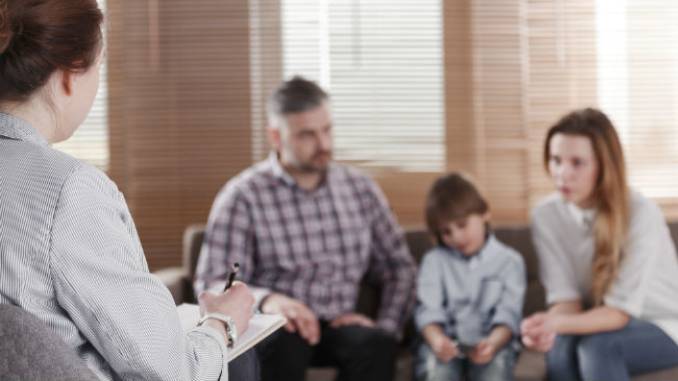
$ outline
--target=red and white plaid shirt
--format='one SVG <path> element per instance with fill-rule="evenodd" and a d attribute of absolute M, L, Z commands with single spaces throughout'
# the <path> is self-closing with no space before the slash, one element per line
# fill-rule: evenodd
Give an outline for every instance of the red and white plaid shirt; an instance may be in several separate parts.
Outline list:
<path fill-rule="evenodd" d="M 361 278 L 367 274 L 381 284 L 382 296 L 377 321 L 377 326 L 399 335 L 413 304 L 416 269 L 400 228 L 390 210 L 382 192 L 371 179 L 350 167 L 335 163 L 330 163 L 325 181 L 314 191 L 302 190 L 279 164 L 276 155 L 272 154 L 268 159 L 246 170 L 228 182 L 219 193 L 212 208 L 196 273 L 196 292 L 215 287 L 222 287 L 233 263 L 240 263 L 239 279 L 258 289 L 260 295 L 272 291 L 284 294 L 304 302 L 321 319 L 329 320 L 355 310 Z"/>

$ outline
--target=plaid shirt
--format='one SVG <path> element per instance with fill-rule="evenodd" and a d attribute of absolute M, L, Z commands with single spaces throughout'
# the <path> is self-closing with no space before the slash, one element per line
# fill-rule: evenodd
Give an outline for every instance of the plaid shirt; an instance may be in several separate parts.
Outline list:
<path fill-rule="evenodd" d="M 196 273 L 196 291 L 223 286 L 231 263 L 240 263 L 240 279 L 252 286 L 260 297 L 273 291 L 293 297 L 303 302 L 322 319 L 329 320 L 355 310 L 360 282 L 366 273 L 381 283 L 382 296 L 377 321 L 377 326 L 398 335 L 413 305 L 416 269 L 403 237 L 402 231 L 395 220 L 380 189 L 372 180 L 349 167 L 334 163 L 330 164 L 325 181 L 314 191 L 302 190 L 279 164 L 276 155 L 272 154 L 268 159 L 252 167 L 227 183 L 219 193 L 212 208 Z"/>

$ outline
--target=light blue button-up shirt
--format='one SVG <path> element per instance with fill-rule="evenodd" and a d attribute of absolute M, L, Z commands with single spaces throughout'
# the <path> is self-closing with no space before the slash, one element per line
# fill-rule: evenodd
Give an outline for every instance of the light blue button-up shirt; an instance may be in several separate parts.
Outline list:
<path fill-rule="evenodd" d="M 519 253 L 498 241 L 493 235 L 489 236 L 483 248 L 476 254 L 469 257 L 456 250 L 441 246 L 434 248 L 424 256 L 418 276 L 417 291 L 417 306 L 415 312 L 415 324 L 420 331 L 429 324 L 436 323 L 442 326 L 447 335 L 467 344 L 475 344 L 490 333 L 491 329 L 498 325 L 506 325 L 514 334 L 514 338 L 519 337 L 519 329 L 526 286 L 526 275 L 524 261 Z"/>

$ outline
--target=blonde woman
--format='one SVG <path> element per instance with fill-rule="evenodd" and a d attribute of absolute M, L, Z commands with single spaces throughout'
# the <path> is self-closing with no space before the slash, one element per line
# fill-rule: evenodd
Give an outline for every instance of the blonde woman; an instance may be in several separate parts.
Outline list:
<path fill-rule="evenodd" d="M 596 109 L 582 109 L 568 114 L 549 130 L 544 146 L 544 163 L 558 192 L 543 200 L 534 210 L 532 216 L 533 238 L 540 261 L 540 275 L 546 290 L 548 311 L 536 313 L 522 322 L 523 343 L 528 347 L 547 353 L 548 380 L 629 380 L 631 375 L 678 365 L 678 261 L 675 247 L 662 214 L 656 204 L 628 187 L 623 153 L 617 133 L 606 115 Z"/>

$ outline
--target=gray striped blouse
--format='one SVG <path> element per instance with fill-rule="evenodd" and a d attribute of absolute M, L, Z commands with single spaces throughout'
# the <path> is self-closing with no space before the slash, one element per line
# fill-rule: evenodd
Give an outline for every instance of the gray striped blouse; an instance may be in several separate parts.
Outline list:
<path fill-rule="evenodd" d="M 113 182 L 99 170 L 51 148 L 45 139 L 25 121 L 0 112 L 0 302 L 17 305 L 34 314 L 73 347 L 88 366 L 103 380 L 227 380 L 226 348 L 221 334 L 207 327 L 197 328 L 187 334 L 183 333 L 171 295 L 158 279 L 150 274 L 132 219 L 122 196 Z"/>

